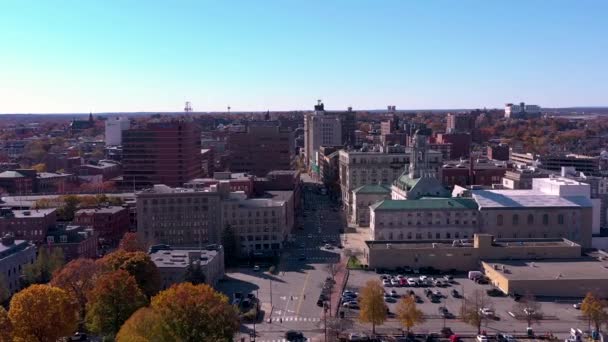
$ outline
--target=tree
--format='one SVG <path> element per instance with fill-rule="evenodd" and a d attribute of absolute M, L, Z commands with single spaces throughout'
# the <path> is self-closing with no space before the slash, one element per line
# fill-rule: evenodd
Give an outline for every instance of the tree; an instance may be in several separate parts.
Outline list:
<path fill-rule="evenodd" d="M 222 236 L 221 238 L 224 251 L 224 258 L 226 266 L 233 266 L 236 264 L 238 256 L 238 244 L 237 237 L 233 229 L 230 225 L 226 225 L 226 226 L 222 232 Z"/>
<path fill-rule="evenodd" d="M 461 308 L 461 317 L 464 322 L 477 328 L 479 335 L 481 332 L 481 325 L 488 317 L 482 313 L 482 309 L 486 308 L 491 309 L 491 302 L 489 298 L 485 292 L 478 289 L 473 292 L 473 294 L 467 297 L 463 300 L 463 304 Z"/>
<path fill-rule="evenodd" d="M 384 290 L 379 281 L 370 279 L 360 291 L 360 299 L 359 303 L 360 307 L 359 317 L 359 321 L 372 324 L 372 333 L 375 333 L 375 327 L 384 323 L 387 317 L 387 308 L 384 302 Z"/>
<path fill-rule="evenodd" d="M 188 342 L 205 341 L 232 341 L 233 337 L 239 326 L 239 320 L 237 311 L 229 302 L 227 297 L 205 284 L 195 285 L 186 282 L 177 284 L 166 290 L 161 292 L 152 299 L 151 307 L 159 316 L 160 320 L 167 330 L 171 332 L 173 340 Z"/>
<path fill-rule="evenodd" d="M 324 266 L 325 270 L 331 278 L 331 279 L 335 281 L 335 276 L 341 272 L 344 268 L 344 264 L 340 263 L 329 263 Z"/>
<path fill-rule="evenodd" d="M 33 284 L 45 284 L 50 281 L 54 272 L 62 267 L 65 261 L 64 260 L 63 250 L 59 248 L 55 248 L 49 253 L 50 248 L 42 247 L 38 251 L 38 255 L 36 261 L 32 264 L 26 265 L 23 270 L 25 286 Z"/>
<path fill-rule="evenodd" d="M 154 310 L 149 307 L 143 307 L 136 311 L 121 327 L 116 337 L 116 342 L 155 342 L 172 341 L 173 339 L 170 333 L 162 323 L 158 314 Z"/>
<path fill-rule="evenodd" d="M 13 325 L 9 317 L 7 312 L 2 305 L 1 307 L 0 305 L 0 342 L 12 342 L 13 340 Z"/>
<path fill-rule="evenodd" d="M 57 210 L 57 214 L 62 220 L 67 221 L 71 221 L 74 219 L 74 215 L 80 203 L 80 199 L 76 196 L 72 195 L 62 197 L 64 204 Z"/>
<path fill-rule="evenodd" d="M 61 269 L 55 272 L 51 281 L 51 285 L 61 288 L 70 294 L 78 304 L 80 322 L 84 322 L 85 316 L 88 293 L 93 289 L 99 270 L 98 265 L 91 259 L 79 258 L 68 263 Z"/>
<path fill-rule="evenodd" d="M 539 323 L 543 316 L 541 305 L 540 303 L 536 301 L 534 295 L 528 292 L 515 304 L 513 309 L 516 316 L 521 317 L 525 319 L 527 323 L 527 327 L 531 327 L 533 323 Z"/>
<path fill-rule="evenodd" d="M 109 254 L 108 254 L 99 260 L 102 270 L 109 271 L 115 271 L 121 269 L 126 271 L 135 278 L 139 286 L 146 296 L 149 298 L 156 294 L 159 291 L 161 284 L 160 274 L 156 266 L 147 253 L 141 252 L 126 252 L 122 250 L 118 250 Z"/>
<path fill-rule="evenodd" d="M 93 332 L 110 337 L 114 337 L 126 320 L 136 311 L 147 304 L 147 300 L 145 296 L 139 288 L 134 277 L 124 270 L 117 270 L 117 271 L 105 274 L 99 277 L 94 287 L 88 294 L 87 301 L 88 299 L 86 318 L 88 328 Z"/>
<path fill-rule="evenodd" d="M 0 274 L 0 305 L 4 304 L 10 297 L 10 292 L 8 288 L 6 280 L 4 276 L 5 275 Z"/>
<path fill-rule="evenodd" d="M 46 172 L 47 168 L 46 164 L 43 163 L 39 163 L 34 165 L 33 164 L 32 169 L 39 173 L 44 172 Z"/>
<path fill-rule="evenodd" d="M 588 292 L 581 305 L 581 310 L 584 317 L 594 324 L 595 331 L 599 332 L 602 323 L 608 318 L 608 314 L 606 312 L 607 303 L 601 299 L 591 292 Z"/>
<path fill-rule="evenodd" d="M 128 233 L 125 233 L 120 241 L 119 245 L 119 249 L 120 249 L 126 252 L 136 252 L 140 251 L 144 252 L 145 251 L 144 247 L 138 239 L 136 233 L 130 232 L 126 232 Z"/>
<path fill-rule="evenodd" d="M 10 304 L 9 317 L 13 324 L 15 341 L 23 341 L 54 342 L 62 337 L 70 335 L 77 329 L 77 309 L 72 299 L 67 292 L 59 288 L 46 285 L 31 285 L 31 286 L 15 294 Z"/>
<path fill-rule="evenodd" d="M 186 269 L 185 276 L 185 281 L 193 284 L 196 285 L 205 283 L 205 275 L 201 267 L 199 262 L 190 262 L 190 263 Z"/>
<path fill-rule="evenodd" d="M 406 329 L 409 334 L 411 328 L 418 324 L 425 322 L 424 316 L 422 311 L 417 308 L 414 298 L 411 296 L 404 296 L 400 300 L 396 310 L 397 314 L 397 317 L 400 322 Z"/>

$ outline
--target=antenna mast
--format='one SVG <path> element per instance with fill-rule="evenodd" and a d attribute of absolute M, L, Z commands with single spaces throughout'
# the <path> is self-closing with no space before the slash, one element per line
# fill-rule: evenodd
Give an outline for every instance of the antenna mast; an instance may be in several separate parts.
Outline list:
<path fill-rule="evenodd" d="M 184 112 L 187 114 L 191 113 L 193 111 L 190 100 L 185 102 Z"/>

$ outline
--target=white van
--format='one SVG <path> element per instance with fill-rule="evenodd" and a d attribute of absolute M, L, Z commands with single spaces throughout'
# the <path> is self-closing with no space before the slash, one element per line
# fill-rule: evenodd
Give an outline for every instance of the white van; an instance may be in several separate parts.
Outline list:
<path fill-rule="evenodd" d="M 469 271 L 468 274 L 468 279 L 472 280 L 479 277 L 483 276 L 483 273 L 480 271 Z"/>

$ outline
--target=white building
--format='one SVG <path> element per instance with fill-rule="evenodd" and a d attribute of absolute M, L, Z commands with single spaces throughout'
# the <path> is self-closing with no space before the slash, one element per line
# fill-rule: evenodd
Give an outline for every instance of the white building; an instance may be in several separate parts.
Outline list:
<path fill-rule="evenodd" d="M 205 279 L 205 283 L 215 287 L 218 281 L 224 277 L 224 254 L 222 245 L 207 245 L 197 249 L 168 247 L 164 246 L 160 249 L 150 253 L 150 257 L 157 267 L 160 273 L 162 289 L 167 289 L 172 285 L 186 281 L 185 277 L 187 269 L 190 264 L 196 264 L 200 267 Z"/>
<path fill-rule="evenodd" d="M 231 192 L 229 197 L 222 200 L 222 216 L 221 223 L 222 227 L 230 226 L 238 239 L 240 248 L 239 252 L 241 256 L 271 256 L 276 254 L 282 247 L 293 227 L 294 222 L 293 213 L 293 191 L 274 191 L 269 193 L 275 195 L 271 198 L 247 198 L 245 194 L 240 192 Z"/>
<path fill-rule="evenodd" d="M 342 122 L 339 114 L 327 112 L 323 109 L 323 105 L 320 104 L 315 107 L 315 112 L 305 114 L 304 119 L 304 125 L 305 157 L 309 168 L 315 173 L 319 174 L 319 166 L 317 157 L 320 146 L 337 146 L 342 144 Z"/>
<path fill-rule="evenodd" d="M 122 131 L 130 129 L 130 122 L 128 118 L 124 117 L 109 117 L 105 122 L 105 140 L 106 146 L 118 146 L 122 144 Z"/>
<path fill-rule="evenodd" d="M 505 118 L 520 118 L 540 116 L 541 112 L 541 107 L 537 105 L 527 105 L 523 102 L 518 105 L 518 104 L 507 103 L 505 106 Z"/>

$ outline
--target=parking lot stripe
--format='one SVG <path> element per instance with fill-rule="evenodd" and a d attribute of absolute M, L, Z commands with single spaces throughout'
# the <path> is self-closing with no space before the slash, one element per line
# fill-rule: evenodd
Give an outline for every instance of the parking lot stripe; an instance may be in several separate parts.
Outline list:
<path fill-rule="evenodd" d="M 296 311 L 296 315 L 299 315 L 301 306 L 303 301 L 304 293 L 306 289 L 307 284 L 309 280 L 311 272 L 308 272 L 301 292 L 299 298 L 299 302 Z"/>

